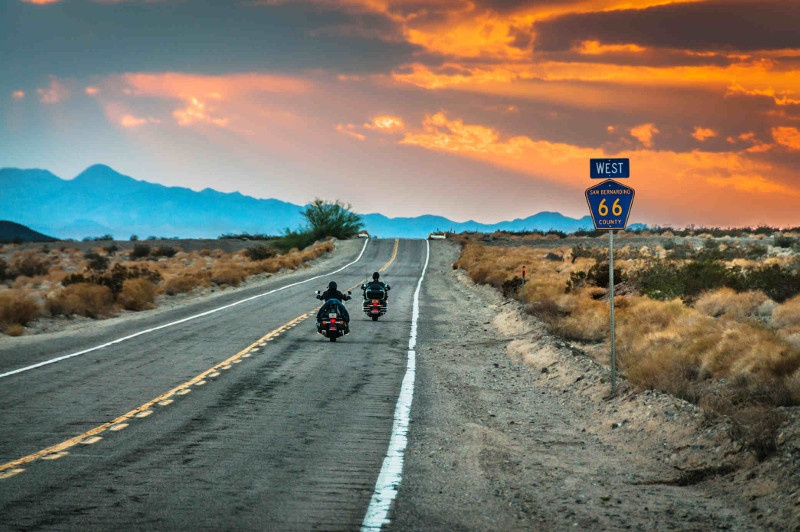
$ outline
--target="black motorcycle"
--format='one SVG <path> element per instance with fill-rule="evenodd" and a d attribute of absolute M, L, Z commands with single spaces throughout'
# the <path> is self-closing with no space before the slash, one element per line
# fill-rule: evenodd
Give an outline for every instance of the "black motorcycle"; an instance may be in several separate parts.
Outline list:
<path fill-rule="evenodd" d="M 364 300 L 362 304 L 362 311 L 374 321 L 378 321 L 379 317 L 385 315 L 387 311 L 387 292 L 389 288 L 387 285 L 385 290 L 383 289 L 370 287 L 366 285 L 362 285 L 364 292 Z"/>
<path fill-rule="evenodd" d="M 318 315 L 317 330 L 320 334 L 328 338 L 331 342 L 335 342 L 339 338 L 349 333 L 349 325 L 345 320 L 342 311 L 343 303 L 337 299 L 330 299 L 325 302 Z M 321 292 L 317 290 L 316 295 L 317 299 L 323 300 Z M 350 291 L 348 291 L 346 295 L 349 300 Z"/>

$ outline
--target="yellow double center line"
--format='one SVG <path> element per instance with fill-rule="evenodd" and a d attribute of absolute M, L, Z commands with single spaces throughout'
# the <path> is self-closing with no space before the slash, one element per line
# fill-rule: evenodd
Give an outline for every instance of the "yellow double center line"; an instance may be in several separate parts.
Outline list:
<path fill-rule="evenodd" d="M 66 450 L 81 443 L 93 443 L 100 439 L 98 435 L 108 430 L 112 430 L 116 427 L 124 428 L 125 422 L 135 417 L 143 417 L 148 414 L 155 405 L 167 401 L 171 402 L 173 396 L 186 394 L 190 391 L 192 386 L 205 384 L 207 378 L 219 375 L 219 370 L 226 370 L 231 368 L 233 364 L 240 362 L 242 358 L 248 356 L 282 333 L 295 326 L 302 321 L 315 314 L 315 310 L 301 315 L 268 333 L 239 352 L 198 375 L 163 394 L 112 420 L 67 440 L 34 453 L 6 463 L 0 464 L 0 479 L 8 478 L 24 471 L 20 466 L 39 459 L 58 458 L 67 454 Z M 392 256 L 380 271 L 384 271 L 396 258 L 399 244 L 396 238 Z"/>
<path fill-rule="evenodd" d="M 8 471 L 40 458 L 61 453 L 74 446 L 98 435 L 113 427 L 121 424 L 132 418 L 150 410 L 154 406 L 176 395 L 181 395 L 189 390 L 191 386 L 201 383 L 204 384 L 207 378 L 217 375 L 220 369 L 228 369 L 244 356 L 265 345 L 269 341 L 310 316 L 310 312 L 297 317 L 265 335 L 241 351 L 200 374 L 165 393 L 114 419 L 70 439 L 21 458 L 0 465 L 0 473 Z M 0 478 L 5 478 L 13 475 L 7 473 Z"/>

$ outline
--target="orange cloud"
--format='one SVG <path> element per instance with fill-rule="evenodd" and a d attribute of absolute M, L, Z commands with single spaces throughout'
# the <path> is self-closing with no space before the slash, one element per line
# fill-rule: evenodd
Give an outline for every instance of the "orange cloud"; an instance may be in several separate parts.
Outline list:
<path fill-rule="evenodd" d="M 19 91 L 14 91 L 12 94 L 12 98 L 17 99 L 17 100 L 24 99 L 26 95 L 24 91 L 18 90 Z"/>
<path fill-rule="evenodd" d="M 212 97 L 218 99 L 225 99 L 246 94 L 270 92 L 282 93 L 301 94 L 308 92 L 310 87 L 309 83 L 301 79 L 283 76 L 256 74 L 242 74 L 219 76 L 207 76 L 177 73 L 150 74 L 144 73 L 123 74 L 122 79 L 131 89 L 133 94 L 146 96 L 173 97 L 183 99 L 194 97 Z"/>
<path fill-rule="evenodd" d="M 404 128 L 404 123 L 401 118 L 387 115 L 381 115 L 373 118 L 372 122 L 365 124 L 366 129 L 373 129 L 388 132 L 393 132 L 401 130 Z"/>
<path fill-rule="evenodd" d="M 660 132 L 656 126 L 651 123 L 647 123 L 635 127 L 630 130 L 630 134 L 645 146 L 648 148 L 652 147 L 652 141 L 654 136 Z"/>
<path fill-rule="evenodd" d="M 43 5 L 57 3 L 63 0 L 20 0 L 24 3 L 26 3 L 38 5 Z"/>
<path fill-rule="evenodd" d="M 611 53 L 640 53 L 645 51 L 646 49 L 635 44 L 619 45 L 604 45 L 597 41 L 582 41 L 577 49 L 577 52 L 583 55 L 601 55 Z"/>
<path fill-rule="evenodd" d="M 781 145 L 789 148 L 793 150 L 800 150 L 800 130 L 793 127 L 773 127 L 771 131 L 773 137 L 776 142 Z"/>
<path fill-rule="evenodd" d="M 190 126 L 206 124 L 231 129 L 236 118 L 245 120 L 266 112 L 265 106 L 256 106 L 252 100 L 265 93 L 275 93 L 283 95 L 303 95 L 310 91 L 310 82 L 291 77 L 256 74 L 241 74 L 221 76 L 206 76 L 176 73 L 153 74 L 145 73 L 134 73 L 121 76 L 115 80 L 122 85 L 116 89 L 130 96 L 163 98 L 183 101 L 183 105 L 172 112 L 173 117 L 180 126 Z"/>
<path fill-rule="evenodd" d="M 399 143 L 420 148 L 472 159 L 479 162 L 511 170 L 536 180 L 548 180 L 574 189 L 577 199 L 592 183 L 588 178 L 588 159 L 610 156 L 631 159 L 632 175 L 628 184 L 636 188 L 637 205 L 651 216 L 650 223 L 673 223 L 679 215 L 683 223 L 714 224 L 760 224 L 778 217 L 783 220 L 796 219 L 796 213 L 800 206 L 800 191 L 792 184 L 795 178 L 793 169 L 780 167 L 766 161 L 751 159 L 747 151 L 724 153 L 695 151 L 688 153 L 642 149 L 609 154 L 598 149 L 532 139 L 526 136 L 506 137 L 493 128 L 447 118 L 445 113 L 441 112 L 425 118 L 419 130 L 406 132 Z M 655 131 L 652 124 L 644 124 L 639 134 L 645 139 Z"/>
<path fill-rule="evenodd" d="M 126 114 L 120 118 L 120 125 L 126 128 L 134 128 L 153 123 L 160 123 L 160 121 L 156 119 L 152 118 L 140 118 L 130 114 Z"/>
<path fill-rule="evenodd" d="M 41 102 L 48 105 L 56 104 L 68 98 L 69 96 L 69 92 L 65 86 L 55 77 L 51 77 L 49 87 L 36 89 Z"/>
<path fill-rule="evenodd" d="M 100 90 L 98 87 L 88 86 L 84 89 L 85 94 L 92 96 L 99 94 Z"/>
<path fill-rule="evenodd" d="M 348 124 L 346 125 L 340 124 L 336 126 L 336 130 L 347 135 L 352 137 L 360 141 L 364 141 L 366 138 L 366 136 L 356 131 L 357 126 L 353 124 Z"/>
<path fill-rule="evenodd" d="M 440 112 L 426 118 L 423 123 L 423 132 L 417 133 L 407 132 L 400 143 L 420 146 L 431 149 L 454 152 L 469 152 L 481 154 L 500 154 L 505 156 L 518 157 L 535 143 L 527 137 L 514 137 L 501 142 L 499 132 L 485 126 L 464 124 L 462 120 L 448 120 L 445 114 Z"/>
<path fill-rule="evenodd" d="M 187 102 L 187 107 L 174 111 L 173 114 L 180 126 L 187 126 L 198 123 L 205 123 L 221 127 L 226 127 L 229 122 L 229 118 L 221 118 L 212 116 L 213 109 L 208 108 L 206 104 L 195 97 L 190 97 Z"/>
<path fill-rule="evenodd" d="M 717 132 L 712 129 L 708 128 L 704 128 L 697 126 L 692 133 L 692 137 L 701 142 L 703 142 L 709 138 L 717 137 Z"/>

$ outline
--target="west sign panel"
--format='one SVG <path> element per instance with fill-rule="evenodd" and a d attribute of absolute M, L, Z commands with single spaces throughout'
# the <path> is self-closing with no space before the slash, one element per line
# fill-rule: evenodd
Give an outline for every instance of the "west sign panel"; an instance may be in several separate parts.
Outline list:
<path fill-rule="evenodd" d="M 635 192 L 632 188 L 610 179 L 586 189 L 585 194 L 595 228 L 599 230 L 612 230 L 625 229 L 633 202 Z"/>

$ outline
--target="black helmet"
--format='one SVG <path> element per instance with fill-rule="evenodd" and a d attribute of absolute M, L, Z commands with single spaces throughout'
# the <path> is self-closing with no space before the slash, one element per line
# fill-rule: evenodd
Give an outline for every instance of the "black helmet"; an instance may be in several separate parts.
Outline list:
<path fill-rule="evenodd" d="M 380 276 L 379 272 L 374 272 L 372 275 L 372 279 L 374 280 L 378 280 Z"/>
<path fill-rule="evenodd" d="M 333 281 L 331 281 L 328 286 L 328 289 L 332 291 L 337 289 L 337 283 Z"/>

